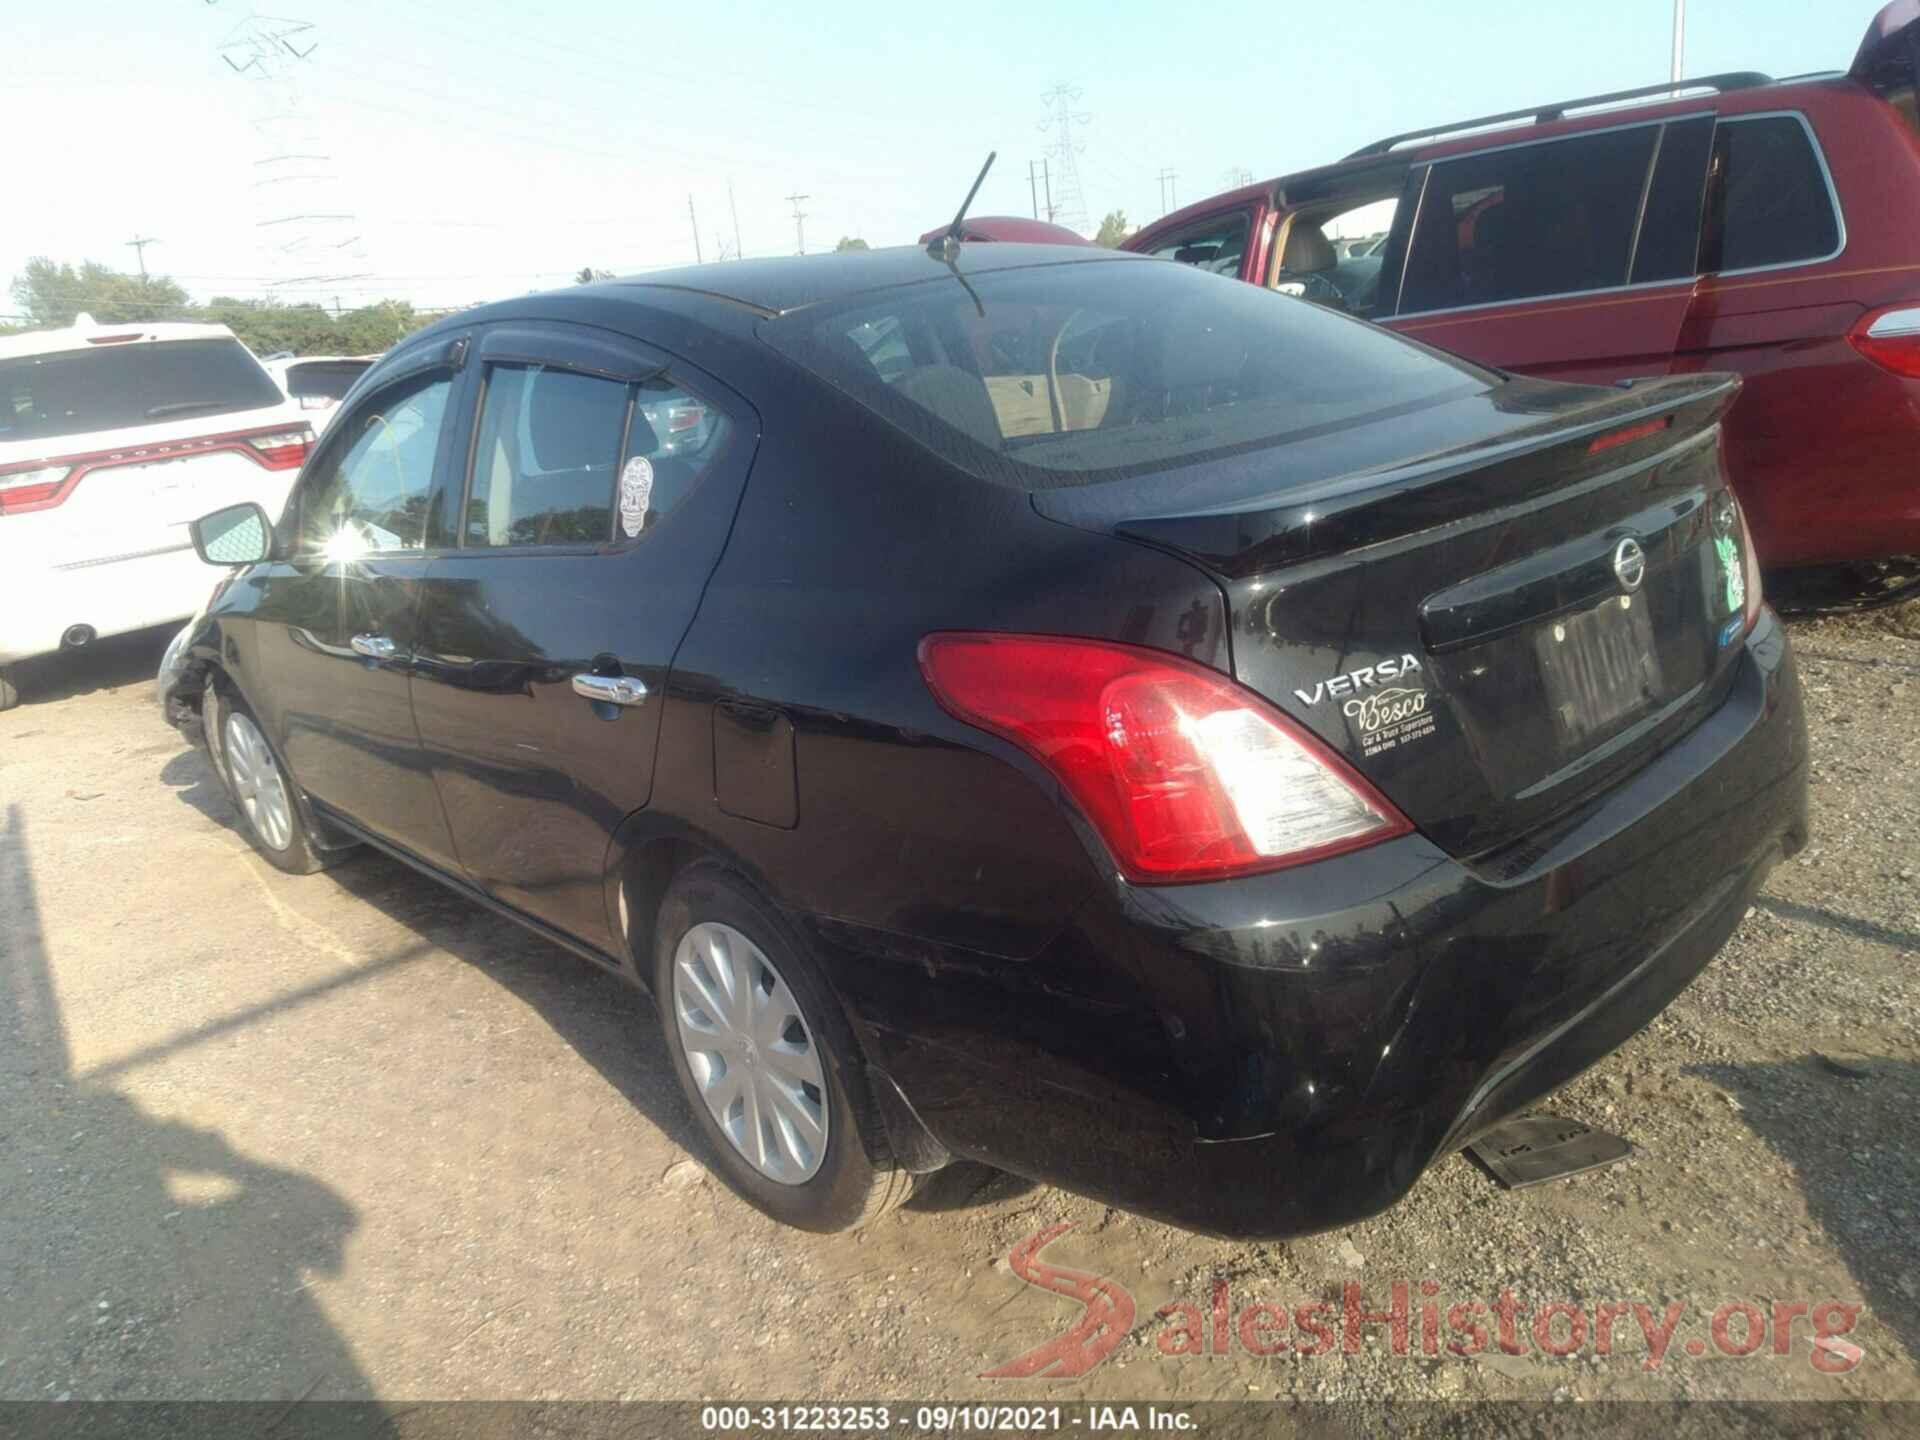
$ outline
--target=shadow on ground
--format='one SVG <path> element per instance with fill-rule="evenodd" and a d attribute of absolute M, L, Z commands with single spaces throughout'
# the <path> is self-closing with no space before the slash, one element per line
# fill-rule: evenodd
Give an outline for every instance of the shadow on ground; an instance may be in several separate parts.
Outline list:
<path fill-rule="evenodd" d="M 21 709 L 154 679 L 167 644 L 178 631 L 178 623 L 106 638 L 77 651 L 65 651 L 20 662 L 16 667 Z"/>
<path fill-rule="evenodd" d="M 422 944 L 404 947 L 381 966 L 405 962 L 432 946 L 481 971 L 534 1009 L 562 1038 L 675 1144 L 706 1162 L 705 1137 L 687 1111 L 652 1001 L 630 984 L 488 912 L 401 863 L 368 850 L 309 883 L 333 883 L 412 931 Z M 921 1180 L 907 1208 L 925 1211 L 950 1211 L 995 1204 L 1035 1188 L 1035 1182 L 972 1163 L 960 1162 Z M 203 751 L 189 748 L 167 761 L 160 775 L 183 802 L 238 834 L 240 822 Z"/>
<path fill-rule="evenodd" d="M 1810 1054 L 1798 1062 L 1698 1065 L 1687 1071 L 1731 1092 L 1741 1103 L 1745 1120 L 1801 1177 L 1832 1177 L 1806 1186 L 1804 1194 L 1810 1214 L 1833 1240 L 1876 1315 L 1911 1353 L 1920 1353 L 1920 1280 L 1912 1269 L 1912 1236 L 1920 1215 L 1920 1154 L 1911 1143 L 1915 1115 L 1920 1113 L 1920 1065 L 1899 1058 Z M 1812 1301 L 1847 1297 L 1795 1296 Z"/>
<path fill-rule="evenodd" d="M 14 805 L 0 819 L 0 1154 L 0 1296 L 0 1396 L 10 1399 L 370 1399 L 369 1383 L 308 1289 L 315 1276 L 338 1272 L 358 1217 L 346 1201 L 312 1177 L 241 1155 L 217 1131 L 158 1119 L 112 1088 L 75 1078 L 37 903 L 30 846 L 21 810 Z"/>

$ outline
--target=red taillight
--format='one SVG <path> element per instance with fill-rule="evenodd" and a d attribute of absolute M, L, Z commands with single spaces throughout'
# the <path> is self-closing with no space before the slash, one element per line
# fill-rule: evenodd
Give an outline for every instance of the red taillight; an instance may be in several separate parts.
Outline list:
<path fill-rule="evenodd" d="M 266 468 L 275 470 L 296 469 L 303 463 L 313 440 L 312 429 L 303 426 L 299 429 L 261 434 L 249 434 L 243 437 Z"/>
<path fill-rule="evenodd" d="M 1672 416 L 1666 416 L 1601 435 L 1593 439 L 1587 448 L 1587 454 L 1594 454 L 1660 433 L 1672 424 Z"/>
<path fill-rule="evenodd" d="M 88 337 L 88 343 L 96 345 L 126 343 L 140 340 L 144 337 L 143 332 L 128 333 Z"/>
<path fill-rule="evenodd" d="M 1861 318 L 1849 333 L 1848 340 L 1858 352 L 1884 369 L 1903 377 L 1920 379 L 1920 305 L 1910 303 L 1871 312 Z"/>
<path fill-rule="evenodd" d="M 62 502 L 71 488 L 69 483 L 72 467 L 64 465 L 49 465 L 36 461 L 25 465 L 0 468 L 0 515 L 52 508 Z"/>
<path fill-rule="evenodd" d="M 1131 646 L 1069 638 L 957 632 L 930 635 L 920 645 L 920 668 L 936 700 L 956 718 L 1016 743 L 1048 768 L 1094 825 L 1127 878 L 1148 884 L 1196 881 L 1282 868 L 1372 844 L 1411 831 L 1410 823 L 1328 748 L 1259 698 L 1224 676 L 1178 657 Z"/>
<path fill-rule="evenodd" d="M 697 406 L 675 406 L 668 412 L 668 429 L 670 433 L 676 433 L 697 428 L 705 418 L 705 409 Z"/>
<path fill-rule="evenodd" d="M 1759 558 L 1743 508 L 1736 507 L 1745 585 L 1744 630 L 1750 631 L 1759 617 L 1763 603 L 1762 576 Z"/>

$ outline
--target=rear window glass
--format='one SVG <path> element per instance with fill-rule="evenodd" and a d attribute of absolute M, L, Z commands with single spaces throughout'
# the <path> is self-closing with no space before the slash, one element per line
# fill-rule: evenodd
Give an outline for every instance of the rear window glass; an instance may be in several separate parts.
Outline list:
<path fill-rule="evenodd" d="M 1716 134 L 1714 161 L 1720 223 L 1720 253 L 1713 269 L 1725 271 L 1816 260 L 1831 256 L 1839 247 L 1839 228 L 1826 179 L 1804 124 L 1796 116 L 1774 116 L 1721 122 Z"/>
<path fill-rule="evenodd" d="M 91 348 L 0 360 L 0 441 L 46 439 L 282 405 L 286 398 L 263 368 L 236 339 L 215 338 L 158 342 L 134 341 Z"/>
<path fill-rule="evenodd" d="M 1487 386 L 1493 378 L 1479 369 L 1317 306 L 1175 265 L 1114 261 L 1050 265 L 907 285 L 827 310 L 810 308 L 765 325 L 767 340 L 929 447 L 985 479 L 1033 490 L 1163 469 L 1282 442 L 1318 428 Z"/>
<path fill-rule="evenodd" d="M 304 402 L 312 402 L 309 409 L 340 401 L 371 365 L 372 361 L 313 361 L 291 364 L 285 371 L 286 390 L 290 395 Z"/>
<path fill-rule="evenodd" d="M 1412 240 L 1399 309 L 1407 313 L 1581 292 L 1626 284 L 1630 249 L 1659 127 L 1641 127 L 1501 150 L 1433 164 Z"/>

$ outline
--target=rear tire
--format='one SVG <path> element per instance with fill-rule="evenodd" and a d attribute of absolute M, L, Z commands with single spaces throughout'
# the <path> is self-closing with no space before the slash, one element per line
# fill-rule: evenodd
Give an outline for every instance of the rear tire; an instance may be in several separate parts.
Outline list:
<path fill-rule="evenodd" d="M 16 676 L 17 672 L 11 667 L 0 667 L 0 713 L 9 710 L 19 705 L 20 699 Z"/>
<path fill-rule="evenodd" d="M 203 700 L 203 724 L 213 765 L 239 815 L 241 831 L 259 855 L 276 868 L 295 876 L 316 873 L 343 858 L 343 852 L 325 852 L 312 845 L 293 783 L 252 714 L 243 703 L 210 685 Z"/>
<path fill-rule="evenodd" d="M 708 1166 L 740 1196 L 774 1219 L 810 1232 L 837 1232 L 869 1225 L 911 1195 L 914 1177 L 895 1163 L 869 1092 L 859 1049 L 837 1000 L 797 934 L 738 876 L 714 863 L 699 863 L 681 872 L 662 901 L 656 929 L 653 975 L 656 1005 L 675 1072 L 708 1150 Z"/>

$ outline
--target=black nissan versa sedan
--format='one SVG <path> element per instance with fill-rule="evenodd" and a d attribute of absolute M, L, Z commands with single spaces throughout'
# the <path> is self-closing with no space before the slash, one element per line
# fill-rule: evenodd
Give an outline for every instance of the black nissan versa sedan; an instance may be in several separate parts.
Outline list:
<path fill-rule="evenodd" d="M 296 873 L 372 845 L 653 992 L 675 1069 L 722 1177 L 771 1216 L 815 1231 L 861 1223 L 953 1156 L 985 1162 L 1188 1227 L 1274 1237 L 1356 1221 L 1402 1197 L 1426 1166 L 1609 1053 L 1672 999 L 1722 945 L 1776 861 L 1805 843 L 1807 753 L 1798 681 L 1721 466 L 1719 427 L 1737 382 L 1705 374 L 1596 390 L 1495 374 L 1341 315 L 1166 261 L 1002 243 L 717 265 L 517 299 L 464 313 L 406 340 L 355 384 L 277 520 L 244 505 L 198 521 L 195 543 L 229 574 L 169 652 L 159 683 L 169 719 L 204 740 L 262 855 Z"/>

